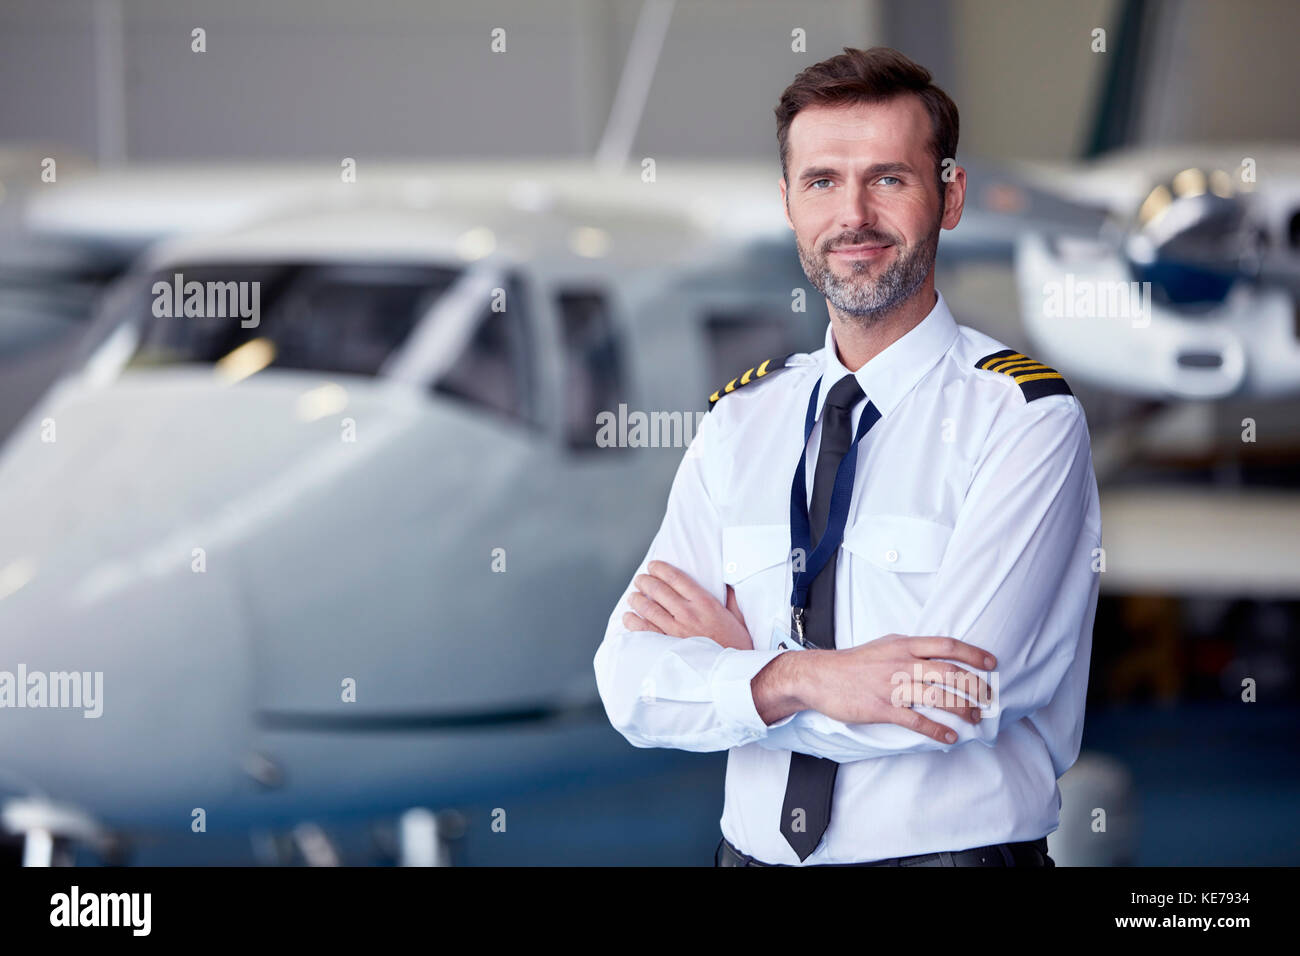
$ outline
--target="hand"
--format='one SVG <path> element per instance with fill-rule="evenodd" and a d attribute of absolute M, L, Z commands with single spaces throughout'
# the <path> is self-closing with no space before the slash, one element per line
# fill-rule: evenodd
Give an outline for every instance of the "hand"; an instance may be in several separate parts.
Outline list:
<path fill-rule="evenodd" d="M 944 743 L 956 743 L 954 731 L 917 713 L 912 707 L 922 705 L 947 711 L 978 725 L 981 703 L 992 701 L 988 684 L 968 669 L 942 659 L 962 661 L 985 671 L 996 666 L 996 659 L 985 650 L 952 638 L 890 634 L 866 644 L 841 650 L 813 650 L 800 652 L 798 700 L 805 706 L 845 723 L 894 723 Z"/>
<path fill-rule="evenodd" d="M 725 647 L 747 650 L 753 649 L 753 644 L 731 586 L 727 585 L 725 606 L 684 572 L 663 561 L 651 561 L 647 567 L 649 574 L 636 575 L 633 582 L 637 589 L 629 596 L 629 603 L 636 613 L 628 612 L 623 615 L 623 626 L 632 631 L 651 631 L 677 637 L 706 636 Z"/>

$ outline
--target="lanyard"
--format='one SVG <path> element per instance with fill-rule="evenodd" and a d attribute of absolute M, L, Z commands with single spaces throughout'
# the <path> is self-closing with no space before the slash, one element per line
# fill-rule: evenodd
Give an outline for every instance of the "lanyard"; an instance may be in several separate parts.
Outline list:
<path fill-rule="evenodd" d="M 813 581 L 839 547 L 846 526 L 856 468 L 857 445 L 880 417 L 880 413 L 870 400 L 863 411 L 853 440 L 840 462 L 835 476 L 826 527 L 814 551 L 811 547 L 811 531 L 807 505 L 806 466 L 807 445 L 815 422 L 819 380 L 811 392 L 806 416 L 804 448 L 792 481 L 790 516 L 792 554 L 803 553 L 805 570 L 794 570 L 791 603 L 793 620 L 799 642 L 804 645 L 803 624 L 809 589 Z"/>

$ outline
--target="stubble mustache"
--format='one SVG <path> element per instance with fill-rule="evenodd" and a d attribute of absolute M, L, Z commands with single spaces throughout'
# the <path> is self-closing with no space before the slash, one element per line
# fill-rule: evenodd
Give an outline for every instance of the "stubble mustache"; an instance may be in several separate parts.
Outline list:
<path fill-rule="evenodd" d="M 824 255 L 841 247 L 870 244 L 875 245 L 899 245 L 898 237 L 874 230 L 864 230 L 828 241 L 821 250 Z"/>

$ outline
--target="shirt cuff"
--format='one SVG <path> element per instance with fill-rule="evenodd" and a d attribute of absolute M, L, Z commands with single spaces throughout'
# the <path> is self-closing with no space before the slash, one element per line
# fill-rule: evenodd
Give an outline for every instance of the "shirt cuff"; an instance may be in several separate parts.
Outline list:
<path fill-rule="evenodd" d="M 765 724 L 757 711 L 750 682 L 768 663 L 786 651 L 782 649 L 766 650 L 739 650 L 727 647 L 719 657 L 710 677 L 710 688 L 715 707 L 723 721 L 743 729 L 749 738 L 746 743 L 762 738 L 768 733 L 792 720 L 796 714 L 791 714 L 771 725 Z"/>

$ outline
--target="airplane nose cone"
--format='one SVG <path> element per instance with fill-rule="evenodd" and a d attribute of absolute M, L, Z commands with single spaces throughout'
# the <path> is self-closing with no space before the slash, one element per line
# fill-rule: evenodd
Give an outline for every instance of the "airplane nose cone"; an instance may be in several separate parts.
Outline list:
<path fill-rule="evenodd" d="M 0 786 L 82 807 L 109 826 L 187 827 L 194 808 L 224 808 L 208 819 L 250 819 L 269 810 L 354 806 L 360 791 L 336 778 L 338 765 L 364 769 L 365 793 L 427 795 L 430 786 L 511 773 L 519 764 L 501 757 L 504 738 L 485 751 L 480 734 L 544 721 L 596 703 L 589 655 L 625 572 L 572 530 L 591 518 L 593 495 L 539 433 L 472 406 L 389 383 L 266 370 L 231 388 L 217 387 L 205 369 L 130 372 L 106 389 L 61 384 L 0 451 L 0 670 L 82 674 L 103 713 L 86 717 L 86 707 L 27 707 L 0 714 L 14 733 L 0 735 Z M 258 752 L 274 758 L 279 785 L 269 788 L 248 767 Z M 603 598 L 557 606 L 578 582 Z"/>
<path fill-rule="evenodd" d="M 207 374 L 168 371 L 125 377 L 111 387 L 92 391 L 62 385 L 10 436 L 0 454 L 0 716 L 0 795 L 47 796 L 89 808 L 111 823 L 166 816 L 182 827 L 195 807 L 211 807 L 250 786 L 244 770 L 256 702 L 245 582 L 240 578 L 239 543 L 294 495 L 283 477 L 338 443 L 338 423 L 303 415 L 302 395 L 321 385 L 277 380 L 218 389 Z"/>

